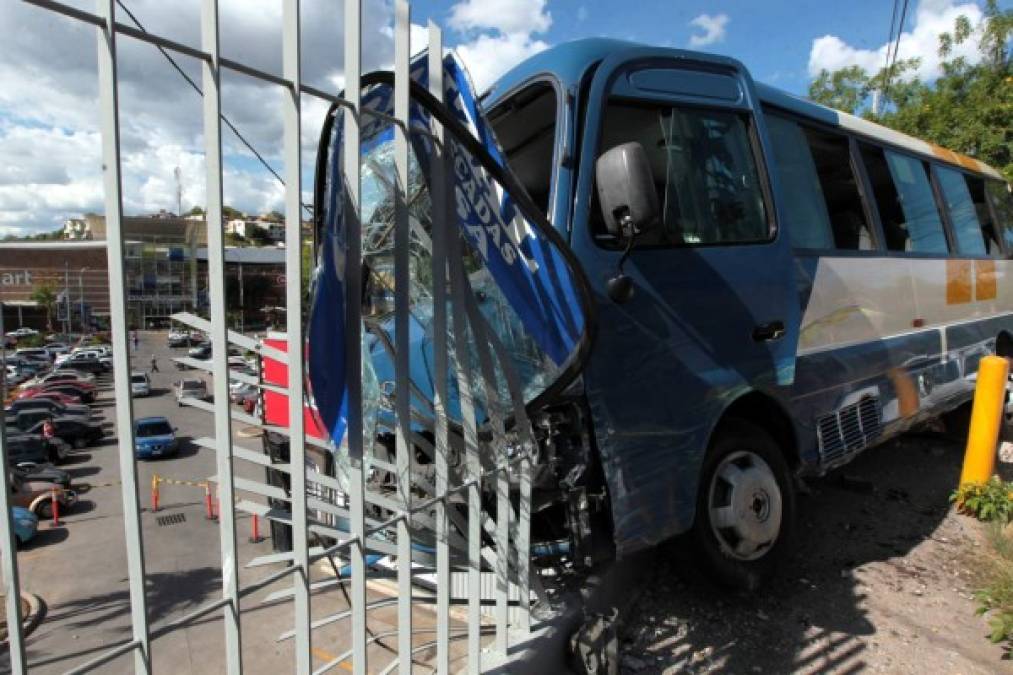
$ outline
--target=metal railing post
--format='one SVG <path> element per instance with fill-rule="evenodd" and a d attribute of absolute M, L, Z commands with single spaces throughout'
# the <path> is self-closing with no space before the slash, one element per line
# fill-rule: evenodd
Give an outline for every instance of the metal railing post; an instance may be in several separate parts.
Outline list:
<path fill-rule="evenodd" d="M 3 513 L 0 523 L 0 545 L 2 556 L 3 579 L 5 594 L 7 637 L 12 675 L 23 675 L 26 671 L 20 592 L 20 584 L 13 519 L 11 511 L 10 484 L 5 475 L 4 484 L 0 489 L 0 509 Z M 0 404 L 0 466 L 5 467 L 9 466 L 6 438 L 6 427 L 5 412 Z M 6 395 L 6 373 L 5 344 L 0 344 L 0 350 L 4 358 L 0 358 L 0 399 Z M 0 301 L 0 341 L 6 340 L 3 317 L 4 306 Z"/>
<path fill-rule="evenodd" d="M 448 422 L 446 405 L 448 398 L 448 389 L 447 302 L 446 217 L 447 211 L 446 192 L 441 187 L 446 179 L 443 127 L 436 122 L 433 132 L 439 143 L 434 145 L 431 165 L 432 235 L 431 257 L 433 286 L 434 390 L 435 431 L 434 436 L 435 470 L 435 493 L 440 499 L 435 506 L 436 535 L 437 619 L 437 636 L 436 669 L 439 674 L 446 675 L 449 671 L 449 610 L 451 585 L 448 508 L 446 498 L 449 485 L 448 454 Z M 428 57 L 429 90 L 439 101 L 443 101 L 442 33 L 431 20 L 428 25 L 429 40 Z"/>
<path fill-rule="evenodd" d="M 352 666 L 354 675 L 365 675 L 367 668 L 365 533 L 364 511 L 365 493 L 363 423 L 362 419 L 361 298 L 360 177 L 360 138 L 359 115 L 361 107 L 361 0 L 345 0 L 344 27 L 344 50 L 345 98 L 350 108 L 344 116 L 343 143 L 343 164 L 339 180 L 344 179 L 347 197 L 346 210 L 346 240 L 345 309 L 347 393 L 347 442 L 350 462 L 349 487 L 350 533 L 354 541 L 349 551 L 352 573 L 350 594 L 352 634 Z"/>
<path fill-rule="evenodd" d="M 139 647 L 134 651 L 134 673 L 150 673 L 150 647 L 145 590 L 145 565 L 137 486 L 137 474 L 134 453 L 133 411 L 130 382 L 129 333 L 127 322 L 124 264 L 124 237 L 122 227 L 122 206 L 116 51 L 115 0 L 98 0 L 98 13 L 106 24 L 97 31 L 97 60 L 101 122 L 104 195 L 108 253 L 108 276 L 110 299 L 110 321 L 112 336 L 117 434 L 131 614 L 132 634 Z"/>
<path fill-rule="evenodd" d="M 411 674 L 412 586 L 412 558 L 410 526 L 412 453 L 410 442 L 411 430 L 410 357 L 409 310 L 411 299 L 410 241 L 411 236 L 407 204 L 408 174 L 408 142 L 407 133 L 409 98 L 409 34 L 410 10 L 406 0 L 395 0 L 394 65 L 394 116 L 401 124 L 394 125 L 395 200 L 394 263 L 395 289 L 395 389 L 397 489 L 403 516 L 396 525 L 397 548 L 398 620 L 398 634 L 399 672 L 403 675 Z"/>
<path fill-rule="evenodd" d="M 300 674 L 309 673 L 311 669 L 310 571 L 308 557 L 304 420 L 304 345 L 302 311 L 301 163 L 300 114 L 301 107 L 300 24 L 300 0 L 284 0 L 282 29 L 283 75 L 290 84 L 285 93 L 283 107 L 284 121 L 285 212 L 286 232 L 286 331 L 288 346 L 288 379 L 289 445 L 293 564 L 296 568 L 294 579 L 295 671 Z"/>
<path fill-rule="evenodd" d="M 206 170 L 206 212 L 208 251 L 208 283 L 210 304 L 215 432 L 216 444 L 215 456 L 220 500 L 219 525 L 222 571 L 222 597 L 230 602 L 223 608 L 226 666 L 228 674 L 242 673 L 241 629 L 238 584 L 239 565 L 237 560 L 233 473 L 233 462 L 228 367 L 228 343 L 226 319 L 224 240 L 222 228 L 223 194 L 221 132 L 218 0 L 204 0 L 202 4 L 202 49 L 210 55 L 210 60 L 202 62 L 203 106 Z"/>

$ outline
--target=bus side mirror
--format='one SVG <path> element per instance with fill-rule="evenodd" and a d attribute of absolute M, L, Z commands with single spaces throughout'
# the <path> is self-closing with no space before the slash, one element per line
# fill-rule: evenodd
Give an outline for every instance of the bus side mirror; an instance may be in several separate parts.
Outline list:
<path fill-rule="evenodd" d="M 596 162 L 596 184 L 603 218 L 607 232 L 625 242 L 625 249 L 618 263 L 616 273 L 607 281 L 607 291 L 610 299 L 619 304 L 627 302 L 633 295 L 633 280 L 624 273 L 623 266 L 631 251 L 637 236 L 656 224 L 659 214 L 658 202 L 651 167 L 644 148 L 637 142 L 629 142 L 612 148 L 600 156 Z"/>
<path fill-rule="evenodd" d="M 644 148 L 637 142 L 629 142 L 612 148 L 600 156 L 596 163 L 596 184 L 603 217 L 608 234 L 628 239 L 644 231 L 656 222 L 659 212 L 657 197 L 651 167 Z"/>

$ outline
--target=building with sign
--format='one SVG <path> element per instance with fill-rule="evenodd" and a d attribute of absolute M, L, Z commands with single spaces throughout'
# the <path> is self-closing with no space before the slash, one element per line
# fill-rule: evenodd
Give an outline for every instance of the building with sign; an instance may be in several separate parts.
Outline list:
<path fill-rule="evenodd" d="M 104 239 L 49 241 L 0 242 L 0 292 L 5 330 L 26 326 L 42 329 L 47 328 L 47 309 L 38 302 L 37 289 L 49 287 L 57 299 L 50 318 L 54 330 L 103 328 L 108 322 L 109 311 L 107 247 Z M 164 228 L 134 228 L 131 221 L 156 219 L 127 219 L 124 267 L 130 325 L 140 328 L 166 327 L 173 313 L 187 311 L 206 315 L 208 303 L 207 288 L 207 253 L 203 231 L 195 233 L 191 227 L 194 221 L 179 219 L 161 219 Z M 284 304 L 284 248 L 231 248 L 226 250 L 226 289 L 230 307 L 236 308 L 235 326 L 257 327 L 267 323 L 270 309 Z"/>

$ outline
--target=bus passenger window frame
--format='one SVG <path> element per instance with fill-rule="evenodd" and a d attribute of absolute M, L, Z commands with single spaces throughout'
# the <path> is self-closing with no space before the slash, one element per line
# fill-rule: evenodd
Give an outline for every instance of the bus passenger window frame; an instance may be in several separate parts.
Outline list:
<path fill-rule="evenodd" d="M 999 245 L 1002 256 L 997 258 L 988 254 L 986 249 L 986 254 L 968 254 L 960 252 L 951 216 L 938 177 L 938 171 L 944 169 L 960 174 L 966 182 L 969 177 L 981 181 L 986 185 L 991 180 L 995 180 L 974 172 L 969 171 L 960 166 L 943 162 L 934 162 L 930 162 L 932 170 L 931 174 L 934 187 L 937 191 L 937 198 L 947 233 L 950 238 L 950 257 L 965 259 L 995 260 L 1009 258 L 1011 252 L 1006 250 L 998 220 L 997 214 L 987 189 L 984 190 L 984 203 L 988 212 L 990 221 L 989 225 L 994 239 Z"/>
<path fill-rule="evenodd" d="M 872 245 L 870 249 L 830 248 L 811 248 L 791 247 L 794 253 L 806 255 L 816 255 L 832 257 L 880 257 L 886 252 L 882 232 L 879 225 L 878 214 L 869 208 L 869 189 L 864 169 L 857 151 L 857 141 L 856 136 L 842 129 L 799 114 L 791 110 L 765 103 L 761 108 L 764 116 L 776 116 L 796 123 L 804 129 L 810 129 L 819 133 L 836 136 L 847 141 L 849 167 L 854 178 L 864 218 L 868 225 Z M 771 163 L 776 160 L 771 156 Z"/>
<path fill-rule="evenodd" d="M 993 226 L 993 232 L 998 237 L 998 241 L 1004 253 L 1001 259 L 1013 260 L 1013 246 L 1009 246 L 1004 236 L 1003 229 L 998 219 L 999 209 L 987 187 L 989 182 L 993 182 L 998 183 L 1004 186 L 1009 190 L 1009 183 L 1002 179 L 980 176 L 986 183 L 985 196 L 985 202 L 988 208 Z"/>
<path fill-rule="evenodd" d="M 864 200 L 869 211 L 873 214 L 876 234 L 879 243 L 878 254 L 884 257 L 899 257 L 929 259 L 948 259 L 956 255 L 948 226 L 944 207 L 940 202 L 940 196 L 936 188 L 931 168 L 933 163 L 928 158 L 891 144 L 879 142 L 868 137 L 860 137 L 852 136 L 852 161 L 858 165 L 864 186 Z M 887 245 L 887 241 L 879 208 L 865 162 L 861 153 L 862 144 L 882 153 L 885 162 L 887 152 L 906 157 L 922 163 L 928 167 L 927 177 L 947 245 L 947 251 L 903 251 L 890 249 Z M 898 190 L 895 184 L 893 189 Z"/>

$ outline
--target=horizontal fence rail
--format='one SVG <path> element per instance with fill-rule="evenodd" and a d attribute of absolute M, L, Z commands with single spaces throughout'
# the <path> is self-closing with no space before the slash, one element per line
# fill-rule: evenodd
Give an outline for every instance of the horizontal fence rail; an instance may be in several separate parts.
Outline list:
<path fill-rule="evenodd" d="M 95 13 L 52 0 L 21 1 L 93 27 L 96 32 L 117 434 L 130 602 L 130 638 L 68 671 L 90 673 L 127 654 L 137 674 L 161 669 L 151 658 L 151 641 L 210 617 L 221 622 L 222 666 L 227 673 L 242 673 L 258 646 L 244 642 L 241 618 L 251 603 L 292 606 L 291 625 L 278 625 L 278 640 L 291 647 L 294 673 L 326 673 L 340 667 L 356 672 L 409 673 L 420 661 L 440 673 L 482 670 L 484 649 L 507 654 L 513 632 L 529 631 L 531 598 L 545 596 L 529 566 L 532 463 L 537 448 L 512 360 L 479 309 L 463 258 L 461 233 L 451 223 L 455 175 L 444 126 L 435 118 L 422 125 L 411 120 L 410 55 L 428 48 L 428 93 L 443 102 L 444 50 L 440 28 L 429 22 L 425 45 L 410 44 L 411 10 L 406 0 L 393 3 L 393 114 L 362 108 L 362 1 L 346 0 L 342 28 L 346 92 L 329 92 L 301 82 L 300 1 L 282 0 L 282 73 L 277 75 L 221 55 L 218 0 L 201 0 L 200 46 L 189 45 L 116 20 L 118 0 L 98 0 Z M 123 37 L 200 62 L 207 205 L 209 318 L 178 312 L 172 319 L 211 336 L 211 359 L 176 358 L 177 365 L 211 375 L 213 402 L 181 394 L 179 403 L 214 418 L 214 435 L 193 440 L 195 447 L 214 454 L 215 474 L 201 484 L 218 489 L 222 578 L 221 595 L 153 630 L 145 596 L 146 572 L 134 445 L 126 298 L 116 39 Z M 360 124 L 367 115 L 391 126 L 394 135 L 395 203 L 392 228 L 366 234 L 393 242 L 393 332 L 387 348 L 394 362 L 391 419 L 382 430 L 393 439 L 394 451 L 363 435 L 363 316 L 358 301 L 345 303 L 346 344 L 329 347 L 344 350 L 347 367 L 347 435 L 341 446 L 306 429 L 305 419 L 314 419 L 314 405 L 307 385 L 303 279 L 301 115 L 303 94 L 331 103 L 343 134 L 338 179 L 345 187 L 345 298 L 362 296 L 361 149 Z M 229 327 L 225 283 L 221 84 L 224 70 L 282 89 L 286 293 L 285 332 L 277 339 L 259 340 Z M 411 380 L 411 247 L 422 246 L 431 264 L 435 381 L 430 402 Z M 19 581 L 7 488 L 0 497 L 0 535 L 12 671 L 19 675 L 28 670 L 18 599 Z M 290 529 L 292 548 L 242 561 L 235 527 L 240 512 Z M 434 153 L 426 174 L 432 206 L 431 233 L 420 233 L 409 210 L 412 135 L 423 137 Z M 313 643 L 330 631 L 349 636 L 347 651 L 314 664 Z M 253 414 L 230 406 L 229 382 L 248 384 L 259 393 Z M 229 370 L 229 347 L 251 351 L 257 358 L 256 373 Z M 348 607 L 314 615 L 315 596 L 341 592 Z M 287 423 L 268 420 L 262 404 L 270 395 L 286 399 Z M 450 377 L 459 393 L 461 428 L 452 432 L 448 411 Z M 374 630 L 370 616 L 384 607 L 396 607 L 396 627 Z M 266 363 L 287 369 L 284 382 L 265 377 Z M 389 645 L 394 653 L 374 664 L 370 646 Z M 264 450 L 232 439 L 239 424 L 241 437 L 260 436 Z M 416 621 L 418 611 L 435 612 L 434 628 Z M 254 467 L 264 479 L 240 477 L 236 466 Z M 271 442 L 287 448 L 282 460 L 266 453 Z M 242 586 L 239 573 L 257 574 L 262 567 L 268 573 Z M 7 462 L 4 425 L 0 425 L 0 461 Z M 482 400 L 490 421 L 482 426 L 476 408 Z M 393 591 L 391 597 L 372 598 L 368 589 Z"/>

